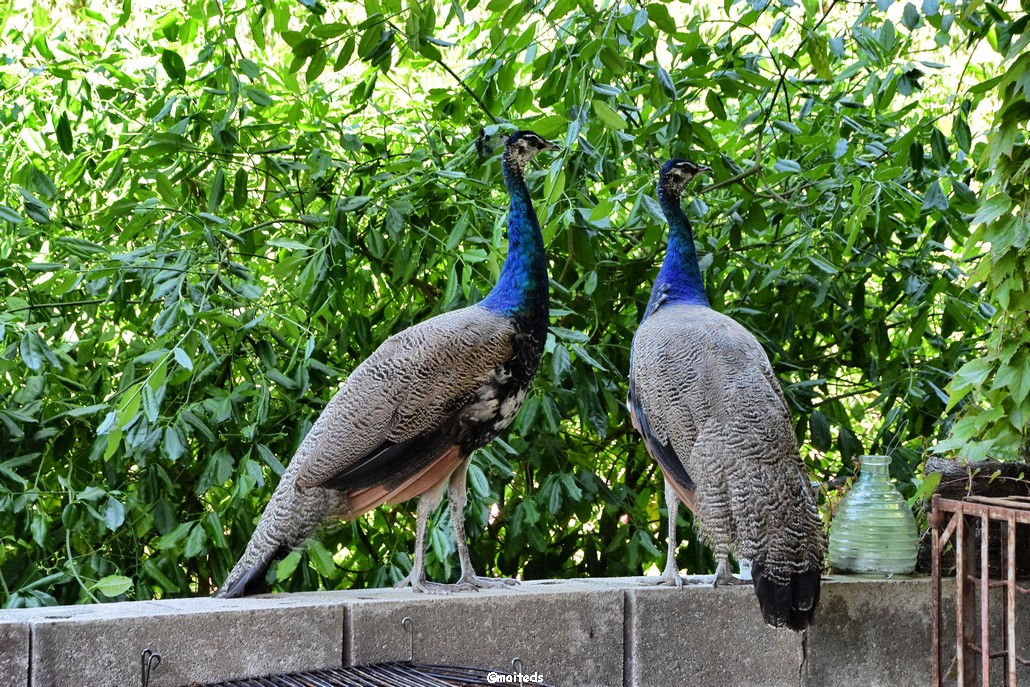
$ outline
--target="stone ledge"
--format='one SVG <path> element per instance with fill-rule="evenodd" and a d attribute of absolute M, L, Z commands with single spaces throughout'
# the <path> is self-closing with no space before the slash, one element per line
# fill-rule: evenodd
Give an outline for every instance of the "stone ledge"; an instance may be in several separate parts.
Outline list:
<path fill-rule="evenodd" d="M 929 682 L 930 636 L 930 584 L 928 578 L 881 579 L 832 577 L 825 579 L 815 623 L 805 636 L 764 626 L 751 587 L 712 589 L 708 587 L 660 588 L 641 586 L 632 578 L 526 582 L 515 588 L 442 596 L 415 595 L 409 590 L 381 589 L 275 595 L 233 600 L 204 598 L 0 611 L 0 685 L 122 687 L 139 685 L 139 654 L 148 647 L 163 656 L 152 676 L 151 687 L 169 687 L 291 671 L 414 658 L 415 662 L 452 664 L 510 671 L 513 657 L 521 658 L 524 673 L 538 672 L 554 686 L 599 685 L 617 687 L 752 685 L 850 686 L 924 685 Z M 411 635 L 401 622 L 404 617 L 412 618 Z M 950 598 L 953 580 L 945 583 Z"/>

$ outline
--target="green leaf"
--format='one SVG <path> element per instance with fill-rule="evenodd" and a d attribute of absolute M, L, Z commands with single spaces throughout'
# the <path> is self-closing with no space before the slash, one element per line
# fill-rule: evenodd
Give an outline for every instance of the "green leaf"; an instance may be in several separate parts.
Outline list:
<path fill-rule="evenodd" d="M 939 165 L 944 166 L 950 161 L 951 156 L 948 147 L 947 141 L 944 135 L 937 127 L 933 127 L 931 134 L 931 148 L 934 159 Z"/>
<path fill-rule="evenodd" d="M 255 87 L 247 87 L 243 89 L 244 95 L 256 105 L 260 107 L 266 107 L 274 104 L 275 100 L 262 89 Z"/>
<path fill-rule="evenodd" d="M 363 195 L 346 197 L 342 202 L 337 204 L 337 210 L 344 212 L 352 212 L 362 208 L 369 203 L 371 197 Z"/>
<path fill-rule="evenodd" d="M 298 241 L 291 239 L 270 239 L 267 243 L 269 245 L 289 250 L 306 251 L 314 250 L 312 247 Z"/>
<path fill-rule="evenodd" d="M 922 210 L 933 210 L 946 211 L 950 205 L 947 197 L 941 188 L 939 182 L 935 180 L 930 185 L 924 197 L 922 205 Z"/>
<path fill-rule="evenodd" d="M 160 537 L 153 543 L 154 547 L 159 550 L 171 549 L 178 546 L 186 537 L 193 523 L 188 522 L 181 523 L 171 532 Z"/>
<path fill-rule="evenodd" d="M 818 256 L 810 255 L 806 256 L 810 263 L 825 273 L 832 275 L 836 275 L 840 273 L 840 270 L 830 262 Z"/>
<path fill-rule="evenodd" d="M 193 363 L 189 355 L 184 350 L 177 346 L 173 348 L 173 357 L 178 364 L 189 371 L 193 371 Z"/>
<path fill-rule="evenodd" d="M 162 572 L 157 563 L 154 559 L 149 558 L 143 562 L 143 571 L 146 576 L 153 580 L 159 585 L 161 589 L 172 594 L 179 592 L 179 586 Z"/>
<path fill-rule="evenodd" d="M 54 416 L 54 418 L 65 416 L 68 417 L 83 417 L 95 414 L 108 408 L 110 404 L 104 403 L 87 406 L 82 406 L 73 408 L 58 415 Z"/>
<path fill-rule="evenodd" d="M 604 365 L 588 354 L 584 348 L 578 344 L 571 344 L 570 348 L 577 356 L 579 358 L 586 362 L 595 369 L 602 371 L 607 371 L 607 369 Z"/>
<path fill-rule="evenodd" d="M 276 564 L 276 579 L 280 581 L 289 579 L 293 574 L 300 562 L 302 553 L 298 550 L 294 550 Z"/>
<path fill-rule="evenodd" d="M 265 373 L 268 378 L 280 385 L 288 389 L 297 389 L 297 383 L 292 379 L 288 377 L 278 370 L 276 369 L 270 369 Z"/>
<path fill-rule="evenodd" d="M 812 445 L 815 448 L 820 451 L 829 451 L 832 445 L 832 440 L 829 423 L 826 417 L 822 412 L 815 410 L 810 417 L 809 421 Z"/>
<path fill-rule="evenodd" d="M 148 384 L 144 384 L 141 389 L 142 401 L 145 416 L 152 423 L 156 422 L 159 412 L 159 404 L 153 389 Z"/>
<path fill-rule="evenodd" d="M 603 101 L 598 99 L 592 99 L 592 106 L 595 113 L 601 121 L 607 128 L 615 130 L 623 130 L 627 128 L 627 124 L 624 118 L 607 104 Z"/>
<path fill-rule="evenodd" d="M 981 386 L 992 372 L 994 367 L 990 361 L 984 358 L 979 358 L 966 363 L 954 374 L 948 386 L 949 392 L 949 402 L 947 407 L 948 411 L 971 390 Z"/>
<path fill-rule="evenodd" d="M 109 598 L 117 597 L 125 593 L 134 585 L 130 578 L 120 575 L 109 575 L 98 580 L 95 584 L 91 586 L 91 590 L 100 593 Z"/>
<path fill-rule="evenodd" d="M 23 361 L 30 370 L 37 371 L 41 370 L 45 353 L 44 351 L 45 345 L 38 335 L 32 331 L 28 331 L 22 336 L 19 349 Z"/>
<path fill-rule="evenodd" d="M 648 18 L 663 32 L 667 34 L 672 34 L 676 33 L 676 23 L 665 4 L 657 3 L 649 3 L 646 7 Z"/>
<path fill-rule="evenodd" d="M 69 119 L 66 112 L 61 114 L 57 122 L 55 129 L 56 138 L 59 146 L 64 153 L 69 155 L 73 154 L 74 150 L 72 133 Z"/>
<path fill-rule="evenodd" d="M 182 85 L 185 83 L 186 73 L 186 68 L 183 59 L 177 52 L 167 49 L 163 49 L 161 56 L 161 63 L 167 75 L 174 81 Z"/>
<path fill-rule="evenodd" d="M 248 174 L 246 169 L 242 167 L 235 172 L 233 191 L 233 209 L 239 210 L 246 206 L 249 194 L 248 179 Z"/>
<path fill-rule="evenodd" d="M 305 75 L 306 81 L 310 83 L 317 80 L 324 70 L 327 63 L 327 54 L 324 49 L 320 49 L 313 54 L 310 59 Z"/>
<path fill-rule="evenodd" d="M 658 64 L 656 70 L 658 82 L 662 89 L 670 98 L 675 99 L 677 98 L 677 92 L 673 81 L 669 73 Z"/>
<path fill-rule="evenodd" d="M 997 193 L 984 202 L 980 207 L 972 221 L 972 225 L 983 224 L 988 224 L 1009 213 L 1013 206 L 1013 200 L 1005 193 Z"/>
<path fill-rule="evenodd" d="M 94 501 L 107 494 L 107 492 L 103 489 L 94 485 L 90 485 L 78 493 L 76 497 L 78 500 L 85 501 Z"/>
<path fill-rule="evenodd" d="M 205 541 L 207 536 L 202 524 L 198 522 L 193 524 L 186 539 L 183 551 L 183 555 L 187 558 L 194 558 L 200 555 L 203 551 Z"/>
<path fill-rule="evenodd" d="M 709 90 L 706 95 L 705 99 L 705 103 L 712 115 L 718 119 L 723 120 L 728 119 L 728 115 L 720 95 L 713 90 Z"/>
<path fill-rule="evenodd" d="M 20 224 L 24 222 L 24 218 L 15 211 L 6 205 L 0 204 L 0 218 L 8 222 L 15 224 Z"/>
<path fill-rule="evenodd" d="M 776 120 L 771 123 L 776 128 L 787 133 L 796 135 L 801 133 L 801 129 L 791 122 L 787 121 Z"/>
<path fill-rule="evenodd" d="M 125 509 L 121 502 L 114 498 L 113 496 L 109 496 L 105 509 L 105 513 L 104 517 L 105 523 L 108 529 L 113 532 L 121 526 L 125 519 Z"/>
<path fill-rule="evenodd" d="M 186 451 L 185 438 L 181 430 L 177 427 L 169 426 L 164 429 L 162 446 L 165 454 L 170 460 L 175 461 L 179 459 Z"/>
<path fill-rule="evenodd" d="M 1004 364 L 1000 365 L 990 389 L 1005 389 L 1010 396 L 1012 403 L 1018 406 L 1030 393 L 1030 370 L 1021 361 L 1016 364 Z"/>
<path fill-rule="evenodd" d="M 39 547 L 46 547 L 46 538 L 49 528 L 49 522 L 45 514 L 36 514 L 31 520 L 29 528 L 33 540 Z"/>
<path fill-rule="evenodd" d="M 802 173 L 802 168 L 800 164 L 793 160 L 787 159 L 779 159 L 775 161 L 773 166 L 775 170 L 782 172 Z"/>
<path fill-rule="evenodd" d="M 47 204 L 41 201 L 27 190 L 20 188 L 19 192 L 23 199 L 23 208 L 27 216 L 34 221 L 41 224 L 45 224 L 51 222 L 50 208 Z M 74 242 L 73 240 L 65 239 L 61 242 L 68 243 Z"/>
<path fill-rule="evenodd" d="M 317 539 L 312 539 L 307 542 L 306 549 L 311 563 L 315 570 L 324 577 L 331 577 L 335 570 L 336 566 L 331 554 L 328 551 Z"/>
<path fill-rule="evenodd" d="M 920 21 L 920 15 L 918 9 L 909 1 L 904 7 L 902 19 L 902 23 L 908 31 L 913 31 L 918 25 Z"/>
<path fill-rule="evenodd" d="M 970 153 L 972 142 L 972 135 L 969 126 L 964 117 L 957 115 L 953 119 L 952 130 L 960 149 L 966 153 Z"/>
<path fill-rule="evenodd" d="M 212 213 L 216 212 L 224 197 L 225 193 L 225 176 L 223 168 L 220 165 L 216 170 L 211 186 L 208 197 L 207 212 Z"/>
<path fill-rule="evenodd" d="M 834 148 L 834 160 L 838 160 L 846 154 L 849 148 L 849 142 L 845 139 L 841 138 L 836 141 Z"/>
<path fill-rule="evenodd" d="M 118 413 L 115 411 L 109 411 L 100 425 L 97 429 L 97 435 L 99 436 L 106 435 L 118 425 Z"/>

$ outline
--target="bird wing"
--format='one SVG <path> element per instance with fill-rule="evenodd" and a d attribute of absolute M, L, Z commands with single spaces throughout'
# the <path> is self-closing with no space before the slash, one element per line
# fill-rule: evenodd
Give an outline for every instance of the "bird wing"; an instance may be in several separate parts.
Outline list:
<path fill-rule="evenodd" d="M 475 398 L 477 393 L 512 356 L 513 324 L 509 319 L 475 306 L 433 317 L 392 336 L 354 370 L 338 393 L 332 398 L 299 448 L 295 460 L 300 460 L 296 483 L 299 488 L 323 487 L 356 492 L 385 485 L 388 492 L 410 491 L 409 486 L 443 457 L 456 464 L 462 459 L 448 428 L 448 421 Z"/>
<path fill-rule="evenodd" d="M 657 462 L 666 478 L 682 502 L 690 509 L 694 510 L 695 490 L 696 486 L 668 438 L 659 438 L 652 429 L 647 416 L 631 382 L 627 405 L 633 426 L 642 437 L 648 454 Z"/>
<path fill-rule="evenodd" d="M 633 340 L 628 405 L 634 426 L 643 438 L 648 452 L 658 464 L 681 500 L 693 510 L 697 485 L 688 463 L 690 452 L 699 429 L 697 425 L 705 415 L 704 408 L 698 405 L 706 399 L 697 393 L 704 381 L 705 358 L 704 351 L 693 344 L 701 332 L 696 332 L 691 313 L 711 310 L 700 306 L 683 306 L 675 308 L 658 310 L 643 320 Z"/>

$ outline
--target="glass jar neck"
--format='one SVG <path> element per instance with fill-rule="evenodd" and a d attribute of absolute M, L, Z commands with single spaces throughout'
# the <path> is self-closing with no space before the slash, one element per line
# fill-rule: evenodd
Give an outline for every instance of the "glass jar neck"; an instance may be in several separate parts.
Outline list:
<path fill-rule="evenodd" d="M 860 469 L 861 473 L 870 477 L 887 477 L 889 473 L 889 468 L 891 460 L 890 456 L 874 455 L 860 457 Z"/>

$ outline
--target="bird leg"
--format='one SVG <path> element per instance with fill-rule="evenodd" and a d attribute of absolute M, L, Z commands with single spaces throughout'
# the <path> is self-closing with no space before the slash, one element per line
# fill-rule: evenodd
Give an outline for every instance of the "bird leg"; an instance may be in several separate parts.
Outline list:
<path fill-rule="evenodd" d="M 426 532 L 430 517 L 442 498 L 442 492 L 445 480 L 424 493 L 420 496 L 417 509 L 416 539 L 413 565 L 410 573 L 395 586 L 399 588 L 411 585 L 413 592 L 435 594 L 444 594 L 455 591 L 455 586 L 426 581 L 424 564 Z"/>
<path fill-rule="evenodd" d="M 451 475 L 448 490 L 448 496 L 451 515 L 462 572 L 461 576 L 455 586 L 474 589 L 489 588 L 503 588 L 518 585 L 518 580 L 507 578 L 486 578 L 477 576 L 474 570 L 470 558 L 466 538 L 463 510 L 467 502 L 466 481 L 468 459 L 465 459 L 455 470 Z"/>
<path fill-rule="evenodd" d="M 720 552 L 719 557 L 719 561 L 712 586 L 717 587 L 721 585 L 747 585 L 748 581 L 733 575 L 728 560 L 728 553 L 724 552 Z"/>
<path fill-rule="evenodd" d="M 667 552 L 667 562 L 662 575 L 656 578 L 646 577 L 642 581 L 646 584 L 674 586 L 678 588 L 682 587 L 685 580 L 680 576 L 675 554 L 678 541 L 677 536 L 677 517 L 679 502 L 679 498 L 668 479 L 665 479 L 665 499 L 668 515 Z"/>

